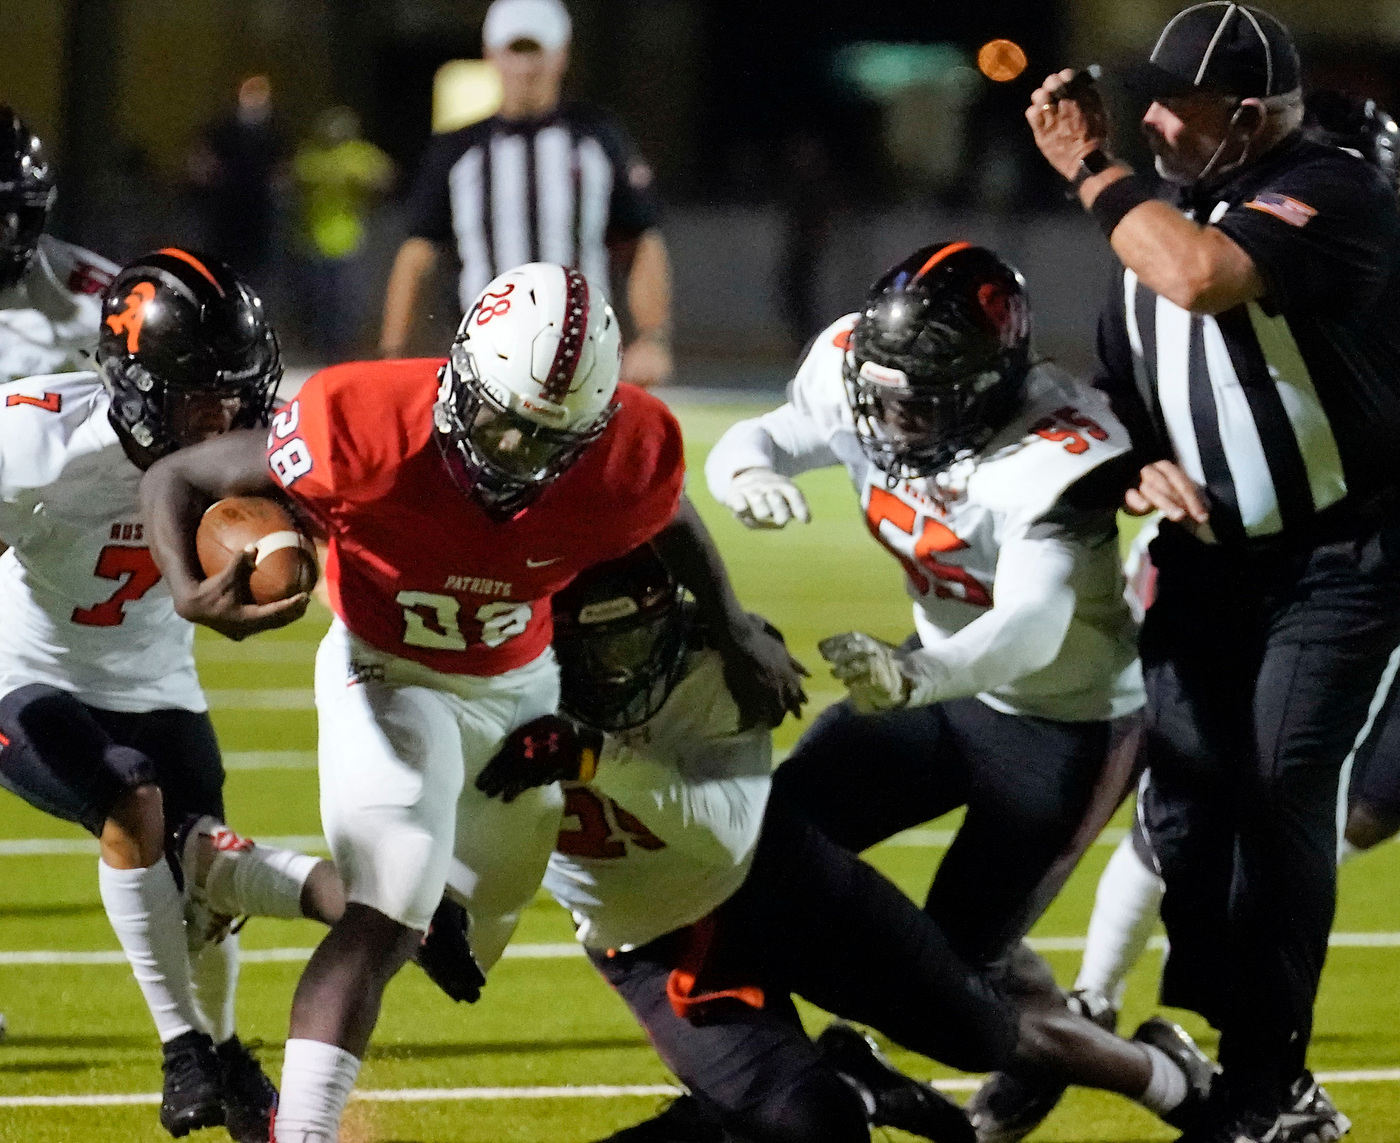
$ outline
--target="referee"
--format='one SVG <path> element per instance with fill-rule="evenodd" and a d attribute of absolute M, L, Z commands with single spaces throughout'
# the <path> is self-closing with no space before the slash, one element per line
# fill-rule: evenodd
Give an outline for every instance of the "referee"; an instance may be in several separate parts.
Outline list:
<path fill-rule="evenodd" d="M 1162 1001 L 1197 1010 L 1220 1029 L 1224 1078 L 1208 1129 L 1188 1134 L 1192 1143 L 1293 1139 L 1301 1126 L 1288 1092 L 1303 1075 L 1311 1015 L 1335 906 L 1336 798 L 1340 766 L 1363 722 L 1389 652 L 1400 639 L 1400 329 L 1400 213 L 1385 180 L 1359 157 L 1303 138 L 1299 59 L 1287 29 L 1261 9 L 1215 1 L 1187 8 L 1172 19 L 1130 84 L 1152 101 L 1142 121 L 1160 175 L 1178 191 L 1178 206 L 1154 200 L 1146 182 L 1106 152 L 1108 117 L 1094 88 L 1069 70 L 1047 78 L 1026 114 L 1040 148 L 1107 234 L 1123 267 L 1099 327 L 1100 377 L 1142 456 L 1140 484 L 1125 495 L 1129 512 L 1160 509 L 1166 518 L 1151 552 L 1161 578 L 1140 639 L 1148 699 L 1146 748 L 1154 785 L 1143 809 L 1167 887 L 1163 909 L 1170 945 Z"/>
<path fill-rule="evenodd" d="M 400 248 L 388 283 L 380 342 L 384 357 L 402 356 L 424 279 L 436 262 L 440 246 L 452 246 L 460 263 L 459 298 L 464 309 L 497 274 L 527 262 L 547 261 L 575 267 L 606 290 L 614 264 L 626 277 L 627 302 L 635 333 L 624 354 L 621 379 L 644 387 L 660 383 L 670 375 L 670 272 L 665 245 L 656 224 L 659 212 L 650 170 L 619 125 L 597 109 L 560 101 L 561 84 L 568 64 L 572 21 L 560 0 L 494 0 L 482 30 L 484 53 L 500 74 L 503 98 L 498 115 L 435 139 L 425 155 L 408 199 L 408 238 Z"/>

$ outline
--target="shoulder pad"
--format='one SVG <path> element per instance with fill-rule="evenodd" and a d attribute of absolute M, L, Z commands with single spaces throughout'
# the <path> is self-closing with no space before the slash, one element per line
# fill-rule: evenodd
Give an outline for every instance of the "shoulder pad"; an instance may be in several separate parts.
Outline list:
<path fill-rule="evenodd" d="M 1072 484 L 1107 461 L 1125 454 L 1132 448 L 1128 433 L 1112 413 L 1104 395 L 1051 366 L 1035 366 L 1028 380 L 1026 400 L 1017 416 L 990 444 L 968 482 L 969 493 L 987 506 L 1010 517 L 1030 523 L 1047 513 Z"/>
<path fill-rule="evenodd" d="M 46 235 L 41 236 L 41 248 L 56 281 L 72 294 L 101 295 L 113 281 L 120 269 L 116 264 L 82 247 Z"/>
<path fill-rule="evenodd" d="M 818 425 L 828 438 L 838 430 L 853 427 L 853 420 L 846 393 L 842 369 L 851 331 L 859 314 L 852 313 L 842 317 L 822 331 L 808 349 L 787 389 L 788 402 L 800 413 Z"/>

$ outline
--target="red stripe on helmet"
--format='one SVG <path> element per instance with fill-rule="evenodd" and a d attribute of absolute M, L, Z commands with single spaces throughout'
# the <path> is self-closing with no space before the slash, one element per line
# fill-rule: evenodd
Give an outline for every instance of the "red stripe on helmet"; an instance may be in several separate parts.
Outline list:
<path fill-rule="evenodd" d="M 176 258 L 191 266 L 213 285 L 221 297 L 226 296 L 223 288 L 208 268 L 198 259 L 189 253 L 179 248 L 171 247 L 159 249 L 156 253 Z"/>
<path fill-rule="evenodd" d="M 934 253 L 924 264 L 914 276 L 913 280 L 916 281 L 940 262 L 949 256 L 972 246 L 969 241 L 958 241 L 943 247 Z"/>
<path fill-rule="evenodd" d="M 562 403 L 572 386 L 586 340 L 589 317 L 589 298 L 587 281 L 577 269 L 561 267 L 565 277 L 566 293 L 561 336 L 542 394 L 545 398 L 556 403 Z"/>

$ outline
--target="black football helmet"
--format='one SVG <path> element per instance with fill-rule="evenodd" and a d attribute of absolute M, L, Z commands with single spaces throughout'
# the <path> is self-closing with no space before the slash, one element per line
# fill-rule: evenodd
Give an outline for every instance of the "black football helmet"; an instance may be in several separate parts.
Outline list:
<path fill-rule="evenodd" d="M 41 142 L 10 107 L 0 105 L 0 289 L 8 288 L 19 281 L 32 259 L 56 194 L 51 171 Z"/>
<path fill-rule="evenodd" d="M 1018 406 L 1029 367 L 1030 311 L 1023 277 L 991 251 L 962 241 L 924 246 L 890 270 L 872 286 L 849 340 L 843 373 L 861 447 L 870 460 L 892 480 L 927 477 L 943 469 L 961 455 L 981 449 L 1010 419 Z"/>
<path fill-rule="evenodd" d="M 1371 99 L 1361 100 L 1337 91 L 1321 90 L 1309 94 L 1305 100 L 1305 129 L 1309 135 L 1321 142 L 1351 150 L 1380 170 L 1391 187 L 1400 192 L 1400 127 L 1392 116 Z"/>
<path fill-rule="evenodd" d="M 132 459 L 142 467 L 177 449 L 233 429 L 266 426 L 282 368 L 279 345 L 258 297 L 224 263 L 172 246 L 141 257 L 123 267 L 104 295 L 97 355 L 100 373 L 111 398 L 110 419 L 126 442 Z"/>
<path fill-rule="evenodd" d="M 554 647 L 561 668 L 561 711 L 581 722 L 601 730 L 616 731 L 633 728 L 657 714 L 680 677 L 692 627 L 690 610 L 683 602 L 683 591 L 648 543 L 621 558 L 587 569 L 553 599 Z"/>

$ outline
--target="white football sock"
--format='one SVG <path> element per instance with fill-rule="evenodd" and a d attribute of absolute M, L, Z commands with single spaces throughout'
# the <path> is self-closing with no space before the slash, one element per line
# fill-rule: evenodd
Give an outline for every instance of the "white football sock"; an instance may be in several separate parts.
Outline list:
<path fill-rule="evenodd" d="M 1122 841 L 1111 857 L 1098 883 L 1094 907 L 1089 924 L 1085 950 L 1075 989 L 1097 992 L 1108 999 L 1115 1009 L 1121 1007 L 1127 974 L 1143 953 L 1158 919 L 1164 886 L 1158 875 L 1144 864 L 1136 852 L 1130 835 Z"/>
<path fill-rule="evenodd" d="M 195 957 L 192 973 L 195 1001 L 216 1045 L 227 1042 L 235 1033 L 236 988 L 239 976 L 239 939 L 237 933 L 230 933 L 221 942 L 208 942 Z"/>
<path fill-rule="evenodd" d="M 1141 1105 L 1159 1115 L 1171 1112 L 1185 1100 L 1189 1090 L 1186 1075 L 1164 1052 L 1152 1045 L 1139 1044 L 1147 1053 L 1151 1062 L 1152 1071 L 1146 1091 L 1137 1100 Z"/>
<path fill-rule="evenodd" d="M 196 826 L 187 842 L 184 864 L 187 877 L 192 871 L 192 864 L 202 864 L 192 851 L 197 844 L 196 835 L 207 839 L 212 848 L 212 858 L 197 883 L 206 904 L 214 912 L 230 916 L 251 916 L 297 919 L 302 917 L 301 893 L 307 879 L 321 859 L 242 838 L 212 817 L 204 817 Z"/>
<path fill-rule="evenodd" d="M 104 908 L 135 976 L 156 1025 L 162 1044 L 192 1030 L 205 1030 L 194 1001 L 184 927 L 182 899 L 168 863 L 162 858 L 149 868 L 120 870 L 99 861 L 99 886 Z"/>
<path fill-rule="evenodd" d="M 340 1120 L 362 1062 L 350 1053 L 334 1045 L 308 1039 L 289 1039 L 286 1043 L 280 1090 L 280 1099 L 274 1126 L 274 1143 L 337 1143 Z"/>
<path fill-rule="evenodd" d="M 1338 866 L 1342 865 L 1366 851 L 1352 843 L 1343 836 L 1339 841 L 1338 852 Z"/>

